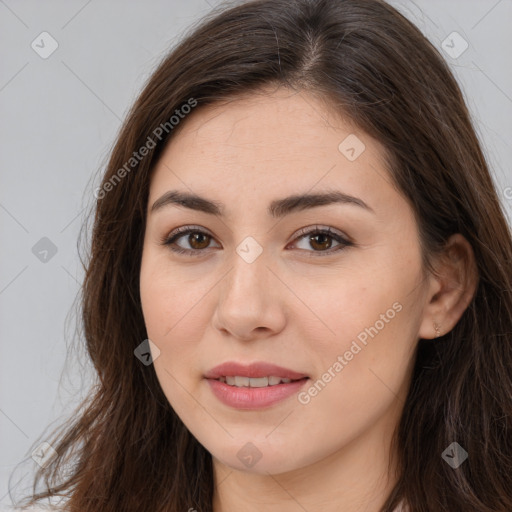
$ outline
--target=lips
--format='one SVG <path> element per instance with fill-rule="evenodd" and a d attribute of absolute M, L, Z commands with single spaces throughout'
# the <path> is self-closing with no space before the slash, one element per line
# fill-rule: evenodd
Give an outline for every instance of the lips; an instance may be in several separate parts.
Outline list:
<path fill-rule="evenodd" d="M 254 362 L 246 365 L 235 362 L 226 362 L 209 370 L 204 376 L 210 389 L 220 402 L 232 408 L 249 410 L 264 409 L 275 405 L 287 399 L 304 387 L 309 379 L 308 375 L 275 364 L 263 362 Z"/>
<path fill-rule="evenodd" d="M 249 378 L 278 377 L 281 379 L 289 379 L 292 381 L 303 379 L 308 377 L 308 375 L 290 369 L 265 362 L 255 362 L 245 365 L 235 362 L 230 361 L 221 364 L 211 369 L 205 374 L 205 378 L 217 380 L 221 378 L 230 377 L 245 377 Z"/>

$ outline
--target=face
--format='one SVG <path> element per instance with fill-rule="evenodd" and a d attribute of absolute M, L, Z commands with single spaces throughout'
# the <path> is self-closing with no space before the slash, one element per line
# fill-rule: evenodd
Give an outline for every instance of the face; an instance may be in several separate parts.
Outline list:
<path fill-rule="evenodd" d="M 398 421 L 409 384 L 413 357 L 426 296 L 417 227 L 411 207 L 393 186 L 384 162 L 384 150 L 377 142 L 336 115 L 312 95 L 282 89 L 192 111 L 164 151 L 151 177 L 147 220 L 140 277 L 141 299 L 148 337 L 160 351 L 155 353 L 154 368 L 166 397 L 187 428 L 212 455 L 216 463 L 246 472 L 275 474 L 300 469 L 347 452 L 363 442 L 369 452 L 390 436 Z M 169 191 L 198 195 L 206 201 L 160 201 L 160 207 L 151 207 Z M 285 197 L 330 194 L 330 199 L 289 200 Z M 242 366 L 225 368 L 212 375 L 212 369 L 228 361 Z M 287 374 L 291 382 L 271 380 L 269 386 L 264 376 L 283 377 Z"/>

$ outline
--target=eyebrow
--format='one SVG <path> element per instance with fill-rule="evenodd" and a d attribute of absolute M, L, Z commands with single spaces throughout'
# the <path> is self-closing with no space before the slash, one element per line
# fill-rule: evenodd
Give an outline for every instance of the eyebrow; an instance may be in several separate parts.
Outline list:
<path fill-rule="evenodd" d="M 280 218 L 295 212 L 311 208 L 337 203 L 355 205 L 371 212 L 375 213 L 373 209 L 362 200 L 339 191 L 331 191 L 323 193 L 292 195 L 281 199 L 273 200 L 268 207 L 268 214 L 275 218 Z M 195 194 L 176 190 L 172 190 L 167 192 L 154 202 L 149 213 L 157 212 L 167 206 L 177 205 L 190 209 L 221 217 L 225 215 L 225 207 L 221 202 L 210 200 Z"/>

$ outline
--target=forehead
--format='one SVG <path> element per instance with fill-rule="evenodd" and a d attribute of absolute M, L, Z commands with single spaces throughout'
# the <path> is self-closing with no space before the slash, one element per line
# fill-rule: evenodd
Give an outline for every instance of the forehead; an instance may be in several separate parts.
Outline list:
<path fill-rule="evenodd" d="M 198 107 L 184 118 L 162 154 L 151 179 L 150 195 L 152 200 L 173 187 L 196 192 L 205 191 L 216 197 L 235 197 L 229 192 L 253 199 L 255 195 L 269 197 L 280 194 L 314 191 L 315 187 L 342 188 L 346 194 L 371 196 L 375 186 L 390 186 L 385 164 L 385 151 L 380 144 L 328 107 L 326 103 L 307 93 L 282 88 L 272 91 L 262 91 L 216 104 Z"/>
<path fill-rule="evenodd" d="M 207 151 L 226 159 L 241 159 L 248 155 L 255 154 L 262 158 L 269 156 L 294 160 L 302 160 L 320 152 L 327 157 L 333 154 L 338 156 L 338 145 L 344 137 L 357 131 L 361 137 L 367 138 L 346 118 L 328 108 L 324 102 L 304 92 L 291 91 L 285 88 L 281 88 L 276 91 L 261 91 L 248 95 L 197 108 L 183 120 L 176 135 L 171 140 L 168 147 L 170 153 L 176 156 L 173 147 L 179 145 L 183 148 L 193 147 L 200 152 L 195 152 L 194 157 L 203 155 Z"/>

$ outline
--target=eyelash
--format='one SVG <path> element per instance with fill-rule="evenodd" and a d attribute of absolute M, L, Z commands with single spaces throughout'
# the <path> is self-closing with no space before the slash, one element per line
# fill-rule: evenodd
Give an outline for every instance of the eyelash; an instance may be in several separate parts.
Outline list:
<path fill-rule="evenodd" d="M 197 227 L 191 226 L 178 228 L 168 235 L 164 236 L 160 241 L 161 245 L 168 246 L 171 251 L 181 254 L 186 254 L 192 256 L 199 256 L 203 255 L 205 249 L 184 249 L 173 245 L 177 240 L 185 235 L 193 233 L 200 233 L 209 237 L 213 238 L 210 234 Z M 346 248 L 355 245 L 329 228 L 325 229 L 315 225 L 314 229 L 304 228 L 299 231 L 295 240 L 300 239 L 312 234 L 324 234 L 341 244 L 333 249 L 325 251 L 305 251 L 315 253 L 308 256 L 311 257 L 319 257 L 331 255 Z"/>

